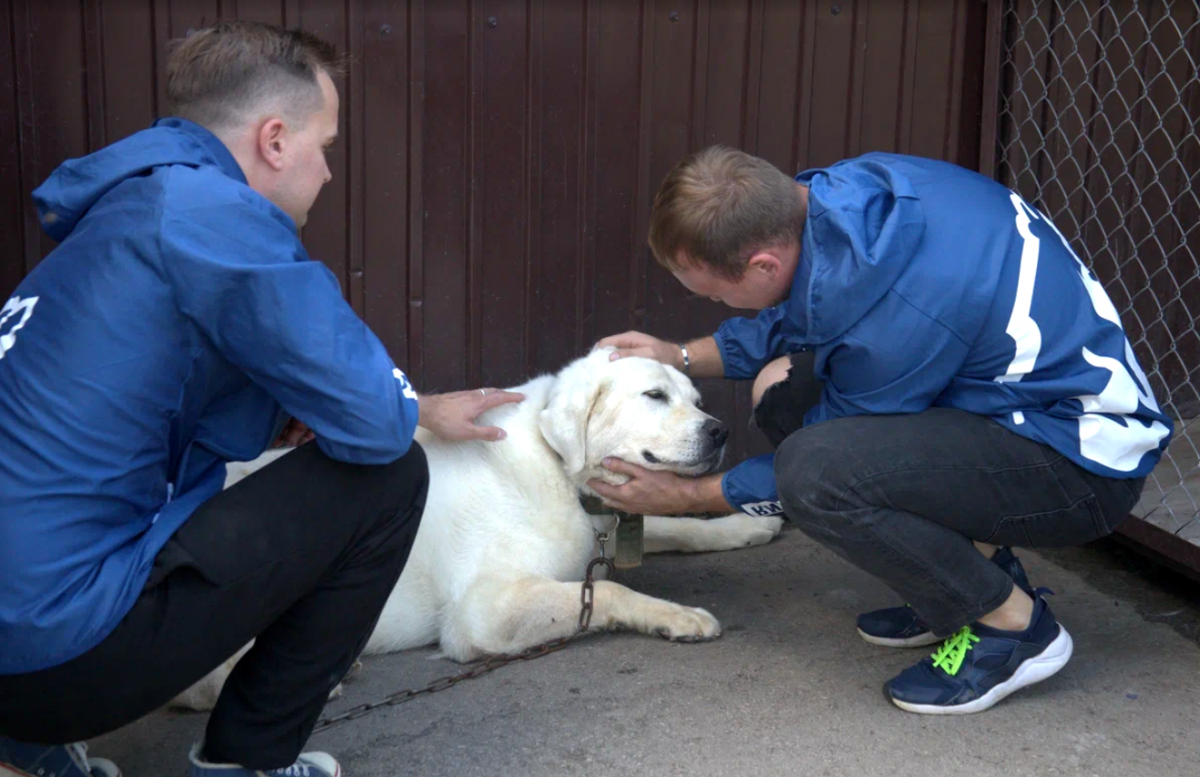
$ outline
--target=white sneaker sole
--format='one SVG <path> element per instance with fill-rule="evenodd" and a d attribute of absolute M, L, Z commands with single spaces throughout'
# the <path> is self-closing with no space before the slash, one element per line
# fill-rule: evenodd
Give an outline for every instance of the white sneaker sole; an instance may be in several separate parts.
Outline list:
<path fill-rule="evenodd" d="M 993 688 L 980 698 L 961 705 L 949 706 L 910 704 L 888 696 L 897 707 L 910 712 L 925 714 L 942 715 L 971 714 L 987 710 L 1017 690 L 1044 680 L 1056 674 L 1070 659 L 1073 653 L 1073 640 L 1060 623 L 1058 636 L 1042 653 L 1023 662 L 1009 679 Z"/>
<path fill-rule="evenodd" d="M 887 638 L 877 637 L 866 633 L 861 629 L 857 629 L 858 633 L 863 640 L 871 644 L 887 647 L 900 648 L 929 646 L 944 641 L 944 638 L 940 638 L 930 632 L 907 638 Z"/>
<path fill-rule="evenodd" d="M 102 773 L 111 777 L 122 777 L 122 773 L 117 766 L 107 759 L 95 758 L 89 758 L 89 765 L 94 769 L 100 769 Z M 10 766 L 6 764 L 0 764 L 0 777 L 36 777 L 36 776 Z"/>

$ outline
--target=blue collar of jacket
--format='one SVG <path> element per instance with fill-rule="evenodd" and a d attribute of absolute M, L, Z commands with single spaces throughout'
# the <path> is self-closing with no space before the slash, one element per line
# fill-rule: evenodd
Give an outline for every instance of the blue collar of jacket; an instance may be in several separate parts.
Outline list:
<path fill-rule="evenodd" d="M 226 175 L 243 184 L 248 184 L 244 171 L 226 145 L 214 134 L 204 127 L 189 120 L 176 117 L 165 117 L 153 122 L 152 127 L 156 128 L 163 127 L 177 130 L 194 141 L 210 156 L 212 160 Z"/>

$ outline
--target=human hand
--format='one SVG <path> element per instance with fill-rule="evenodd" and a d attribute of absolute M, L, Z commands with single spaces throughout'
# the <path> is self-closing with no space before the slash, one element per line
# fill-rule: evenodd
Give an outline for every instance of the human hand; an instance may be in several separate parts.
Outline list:
<path fill-rule="evenodd" d="M 486 411 L 501 405 L 524 400 L 524 394 L 489 388 L 441 394 L 419 396 L 419 424 L 444 440 L 476 440 L 497 441 L 506 438 L 506 433 L 502 428 L 478 426 L 474 423 L 477 417 Z"/>
<path fill-rule="evenodd" d="M 624 485 L 613 485 L 598 479 L 589 480 L 587 485 L 600 495 L 607 506 L 632 514 L 649 515 L 669 515 L 693 512 L 695 481 L 671 472 L 649 470 L 622 460 L 612 458 L 603 460 L 604 469 L 630 478 Z"/>
<path fill-rule="evenodd" d="M 617 349 L 609 358 L 614 360 L 628 356 L 637 356 L 650 358 L 682 370 L 683 366 L 682 352 L 679 345 L 665 341 L 637 331 L 631 331 L 607 337 L 597 342 L 596 347 L 613 347 Z"/>
<path fill-rule="evenodd" d="M 289 421 L 270 447 L 275 448 L 290 446 L 297 447 L 310 441 L 316 437 L 306 424 L 293 417 Z"/>

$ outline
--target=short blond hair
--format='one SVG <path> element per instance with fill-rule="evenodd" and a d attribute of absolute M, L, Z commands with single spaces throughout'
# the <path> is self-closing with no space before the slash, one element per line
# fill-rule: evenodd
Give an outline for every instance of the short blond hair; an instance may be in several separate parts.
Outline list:
<path fill-rule="evenodd" d="M 252 113 L 265 107 L 278 109 L 290 122 L 300 126 L 324 105 L 318 75 L 322 70 L 332 77 L 345 71 L 345 61 L 331 44 L 310 33 L 255 22 L 227 21 L 194 32 L 174 44 L 166 67 L 166 94 L 170 115 L 189 120 L 214 131 L 232 128 L 252 118 Z"/>
<path fill-rule="evenodd" d="M 665 177 L 656 196 L 650 220 L 649 245 L 657 261 L 670 271 L 682 269 L 680 253 L 687 261 L 704 267 L 721 277 L 736 281 L 744 274 L 748 260 L 756 250 L 777 245 L 791 245 L 802 231 L 805 209 L 795 181 L 767 161 L 725 146 L 714 145 L 685 157 Z"/>

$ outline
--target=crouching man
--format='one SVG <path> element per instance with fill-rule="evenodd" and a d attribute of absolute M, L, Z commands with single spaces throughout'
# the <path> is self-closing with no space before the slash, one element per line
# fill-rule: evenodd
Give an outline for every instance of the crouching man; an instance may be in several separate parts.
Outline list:
<path fill-rule="evenodd" d="M 298 236 L 319 191 L 331 178 L 325 154 L 338 135 L 337 59 L 329 45 L 309 35 L 261 25 L 231 23 L 196 32 L 173 52 L 166 78 L 172 116 L 89 156 L 64 163 L 34 194 L 43 229 L 60 245 L 26 277 L 0 313 L 0 777 L 117 777 L 113 763 L 87 757 L 83 741 L 117 729 L 157 709 L 255 639 L 229 678 L 190 761 L 194 777 L 232 777 L 266 773 L 339 777 L 339 764 L 327 753 L 300 753 L 327 699 L 361 650 L 405 565 L 422 517 L 429 476 L 424 454 L 412 437 L 418 423 L 442 437 L 496 439 L 500 430 L 473 425 L 481 411 L 522 396 L 503 392 L 419 396 L 378 339 L 343 300 L 336 277 L 308 256 Z M 271 445 L 314 440 L 223 492 L 227 461 L 254 459 Z"/>
<path fill-rule="evenodd" d="M 871 643 L 899 647 L 943 643 L 936 651 L 886 683 L 886 696 L 903 710 L 939 715 L 986 710 L 1014 691 L 1055 674 L 1071 658 L 1072 642 L 1009 548 L 1074 546 L 1108 535 L 1126 518 L 1171 436 L 1173 422 L 1161 412 L 1108 296 L 1049 219 L 1006 188 L 981 175 L 944 162 L 878 152 L 788 177 L 766 161 L 716 146 L 686 158 L 664 179 L 654 205 L 648 238 L 653 254 L 689 291 L 759 315 L 727 319 L 714 334 L 679 346 L 635 331 L 603 339 L 616 353 L 652 357 L 694 376 L 754 380 L 755 421 L 777 447 L 774 453 L 746 461 L 727 473 L 690 480 L 616 461 L 608 466 L 633 478 L 622 487 L 591 483 L 611 506 L 654 515 L 706 511 L 782 512 L 806 534 L 890 586 L 908 604 L 860 615 L 858 633 Z"/>

